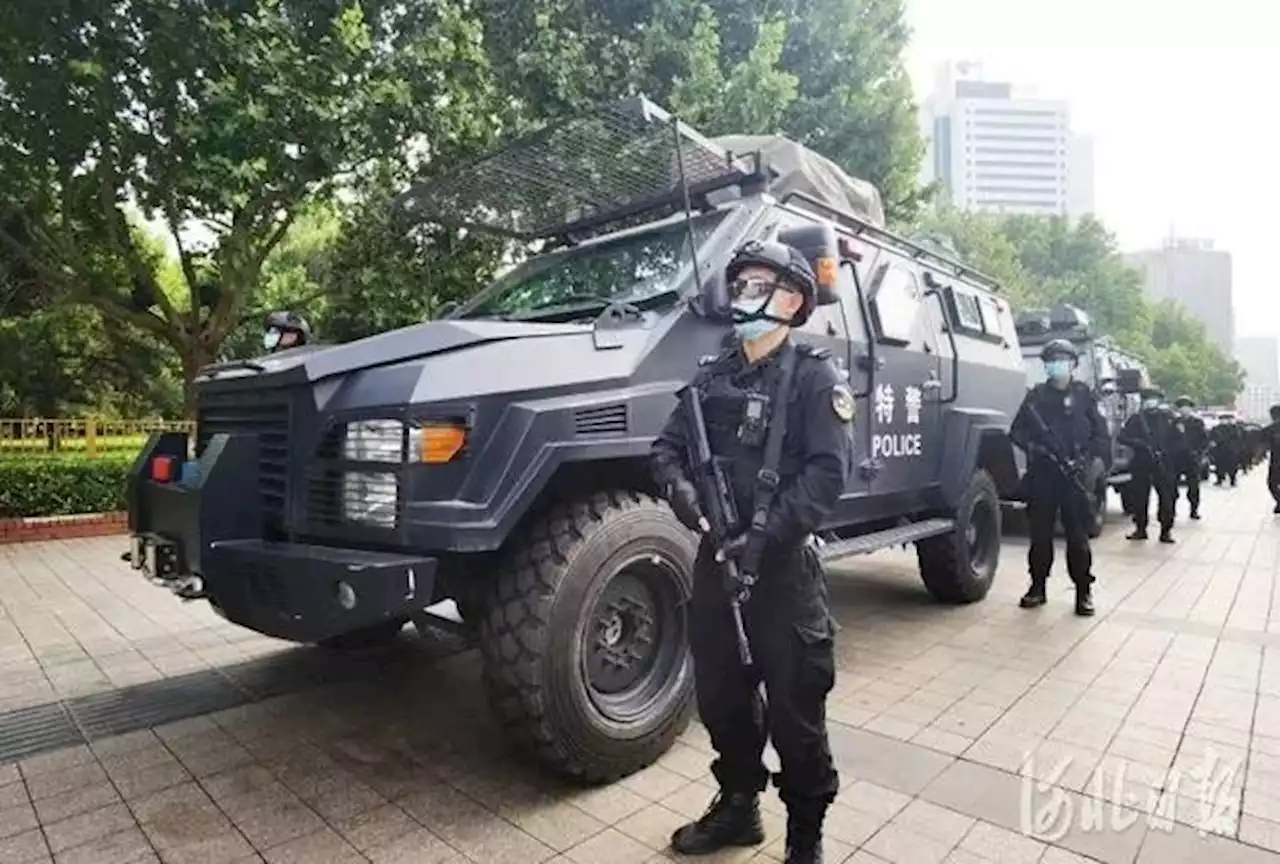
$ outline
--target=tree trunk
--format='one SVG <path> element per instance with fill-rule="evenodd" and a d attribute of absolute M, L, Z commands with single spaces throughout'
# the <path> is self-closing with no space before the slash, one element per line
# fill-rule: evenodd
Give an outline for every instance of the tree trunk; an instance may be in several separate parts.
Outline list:
<path fill-rule="evenodd" d="M 197 412 L 196 389 L 193 381 L 208 361 L 207 352 L 197 339 L 192 339 L 182 344 L 181 357 L 183 373 L 184 397 L 184 413 L 187 420 L 197 420 Z"/>

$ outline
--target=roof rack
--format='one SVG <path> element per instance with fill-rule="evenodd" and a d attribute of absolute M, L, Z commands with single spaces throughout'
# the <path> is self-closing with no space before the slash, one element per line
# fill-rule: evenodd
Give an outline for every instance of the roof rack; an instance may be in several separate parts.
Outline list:
<path fill-rule="evenodd" d="M 474 229 L 527 241 L 575 235 L 664 207 L 684 207 L 687 192 L 694 200 L 713 191 L 767 178 L 758 154 L 738 158 L 723 150 L 642 95 L 610 103 L 563 120 L 515 140 L 493 152 L 416 184 L 396 198 L 394 210 L 421 221 Z"/>
<path fill-rule="evenodd" d="M 936 267 L 951 271 L 954 275 L 965 277 L 996 293 L 1001 292 L 1000 284 L 993 278 L 972 267 L 946 255 L 927 249 L 919 244 L 885 229 L 873 225 L 853 214 L 830 205 L 804 192 L 793 192 L 783 197 L 782 204 L 796 201 L 820 215 L 833 219 L 858 236 L 866 235 L 914 259 L 925 261 Z"/>

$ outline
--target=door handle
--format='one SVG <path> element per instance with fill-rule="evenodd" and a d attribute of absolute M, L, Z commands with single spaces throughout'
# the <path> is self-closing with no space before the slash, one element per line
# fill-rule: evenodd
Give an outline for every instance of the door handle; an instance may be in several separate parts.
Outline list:
<path fill-rule="evenodd" d="M 931 378 L 924 381 L 921 385 L 922 389 L 926 391 L 933 391 L 940 390 L 942 386 L 941 380 L 935 378 Z"/>

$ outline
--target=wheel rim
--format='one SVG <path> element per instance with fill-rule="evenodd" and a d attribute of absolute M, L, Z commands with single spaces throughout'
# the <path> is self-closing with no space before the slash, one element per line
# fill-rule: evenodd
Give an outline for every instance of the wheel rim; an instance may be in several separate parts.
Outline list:
<path fill-rule="evenodd" d="M 975 503 L 965 528 L 965 538 L 971 569 L 982 572 L 990 568 L 996 544 L 998 512 L 988 501 L 980 500 Z"/>
<path fill-rule="evenodd" d="M 612 722 L 628 723 L 645 718 L 651 705 L 665 697 L 667 690 L 678 683 L 676 674 L 684 660 L 685 609 L 680 601 L 680 576 L 676 565 L 661 554 L 649 553 L 624 560 L 610 575 L 589 612 L 583 629 L 581 651 L 585 688 L 594 707 Z"/>

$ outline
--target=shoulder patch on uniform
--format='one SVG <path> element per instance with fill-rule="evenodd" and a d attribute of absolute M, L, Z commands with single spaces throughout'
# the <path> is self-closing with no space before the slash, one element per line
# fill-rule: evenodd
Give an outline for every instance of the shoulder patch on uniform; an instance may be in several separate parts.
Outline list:
<path fill-rule="evenodd" d="M 808 344 L 798 344 L 797 349 L 802 355 L 812 357 L 816 359 L 823 360 L 831 359 L 831 352 L 829 349 Z"/>
<path fill-rule="evenodd" d="M 844 422 L 851 422 L 854 418 L 856 410 L 854 397 L 848 387 L 842 384 L 837 384 L 832 388 L 831 397 L 833 412 Z"/>

